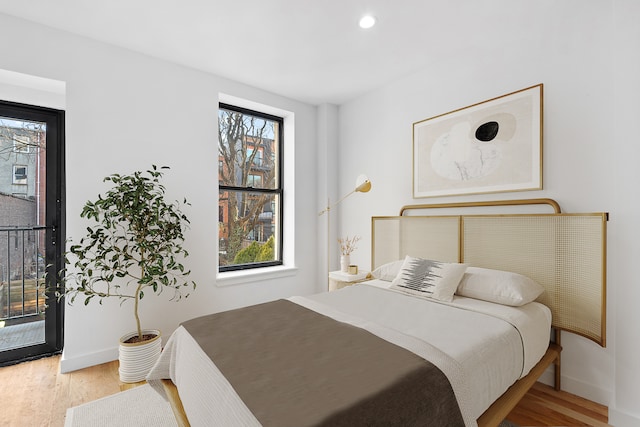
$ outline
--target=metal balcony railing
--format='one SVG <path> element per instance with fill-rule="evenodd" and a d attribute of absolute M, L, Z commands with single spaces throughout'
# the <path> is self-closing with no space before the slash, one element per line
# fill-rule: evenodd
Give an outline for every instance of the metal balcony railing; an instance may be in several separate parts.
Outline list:
<path fill-rule="evenodd" d="M 0 228 L 0 321 L 25 318 L 42 314 L 45 308 L 45 282 L 44 278 L 45 268 L 44 254 L 45 226 L 10 227 L 4 226 Z"/>

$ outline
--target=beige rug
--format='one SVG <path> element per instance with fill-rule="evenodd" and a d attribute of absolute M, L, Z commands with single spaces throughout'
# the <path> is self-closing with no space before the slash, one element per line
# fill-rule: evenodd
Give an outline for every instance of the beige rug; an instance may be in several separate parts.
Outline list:
<path fill-rule="evenodd" d="M 171 407 L 163 398 L 148 385 L 144 385 L 135 388 L 67 409 L 65 427 L 123 427 L 127 426 L 144 427 L 177 427 Z M 505 419 L 498 427 L 518 427 Z"/>
<path fill-rule="evenodd" d="M 125 426 L 148 427 L 178 427 L 169 403 L 148 385 L 141 386 L 74 407 L 67 409 L 65 427 L 121 427 Z"/>

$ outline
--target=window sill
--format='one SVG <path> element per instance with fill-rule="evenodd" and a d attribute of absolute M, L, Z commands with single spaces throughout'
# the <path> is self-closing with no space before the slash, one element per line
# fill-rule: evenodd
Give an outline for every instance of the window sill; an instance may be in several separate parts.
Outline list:
<path fill-rule="evenodd" d="M 274 279 L 293 276 L 297 273 L 298 269 L 296 267 L 282 266 L 275 267 L 260 268 L 249 270 L 245 270 L 217 273 L 216 286 L 221 287 Z"/>

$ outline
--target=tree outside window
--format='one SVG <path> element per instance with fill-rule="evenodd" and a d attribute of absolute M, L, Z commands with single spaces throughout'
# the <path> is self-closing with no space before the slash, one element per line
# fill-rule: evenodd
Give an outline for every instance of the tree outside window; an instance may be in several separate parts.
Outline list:
<path fill-rule="evenodd" d="M 220 104 L 218 120 L 219 130 L 219 270 L 224 271 L 262 267 L 282 264 L 282 129 L 283 119 L 278 117 L 225 104 Z"/>

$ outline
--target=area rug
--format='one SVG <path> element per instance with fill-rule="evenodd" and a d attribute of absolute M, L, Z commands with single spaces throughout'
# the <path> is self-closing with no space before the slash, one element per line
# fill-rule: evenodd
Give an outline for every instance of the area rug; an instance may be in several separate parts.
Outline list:
<path fill-rule="evenodd" d="M 155 391 L 148 384 L 138 387 L 74 407 L 67 409 L 64 427 L 120 427 L 125 426 L 148 427 L 178 427 L 170 405 Z M 498 427 L 517 427 L 517 425 L 505 420 Z"/>
<path fill-rule="evenodd" d="M 141 386 L 74 407 L 67 409 L 65 427 L 120 427 L 125 426 L 148 427 L 178 427 L 169 403 L 147 384 Z"/>

